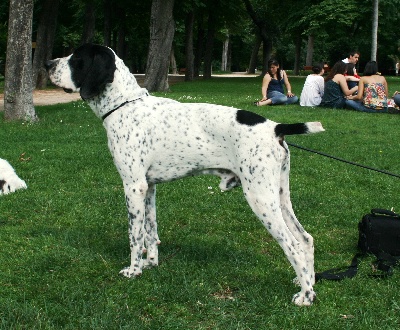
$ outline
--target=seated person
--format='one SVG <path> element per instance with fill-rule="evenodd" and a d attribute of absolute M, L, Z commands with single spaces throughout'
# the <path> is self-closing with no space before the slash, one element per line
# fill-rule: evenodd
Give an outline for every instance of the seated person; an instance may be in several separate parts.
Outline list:
<path fill-rule="evenodd" d="M 357 74 L 357 72 L 353 63 L 348 63 L 347 66 L 347 72 L 345 75 L 349 90 L 350 89 L 354 87 L 359 85 L 358 84 L 358 83 L 361 77 Z"/>
<path fill-rule="evenodd" d="M 400 107 L 400 92 L 396 91 L 393 96 L 393 100 L 395 104 L 399 107 Z"/>
<path fill-rule="evenodd" d="M 345 75 L 347 71 L 347 64 L 341 61 L 337 61 L 332 68 L 325 80 L 324 94 L 323 94 L 320 106 L 334 108 L 344 108 L 346 100 L 345 96 L 351 95 L 358 90 L 358 85 L 349 90 L 346 80 Z"/>
<path fill-rule="evenodd" d="M 392 114 L 400 114 L 400 93 L 397 91 L 396 90 L 391 99 L 388 99 L 388 112 Z"/>
<path fill-rule="evenodd" d="M 362 76 L 359 82 L 358 94 L 348 96 L 346 102 L 346 106 L 357 111 L 382 113 L 388 111 L 388 86 L 385 78 L 379 74 L 376 61 L 369 61 L 366 65 Z"/>
<path fill-rule="evenodd" d="M 356 72 L 355 66 L 359 60 L 360 56 L 360 53 L 357 51 L 351 51 L 350 53 L 349 51 L 348 57 L 343 59 L 342 61 L 347 64 L 354 64 L 354 75 L 357 75 L 357 70 Z M 352 79 L 348 76 L 346 76 L 346 80 L 348 81 Z"/>
<path fill-rule="evenodd" d="M 313 73 L 307 76 L 306 80 L 303 87 L 300 97 L 300 106 L 316 106 L 320 105 L 323 93 L 324 93 L 324 79 L 322 76 L 325 72 L 322 64 L 317 64 L 312 67 Z"/>
<path fill-rule="evenodd" d="M 269 70 L 268 70 L 263 79 L 262 86 L 262 100 L 253 103 L 258 106 L 268 105 L 289 104 L 297 103 L 299 99 L 293 94 L 291 90 L 291 86 L 285 71 L 280 69 L 279 61 L 274 60 L 270 60 L 268 63 Z M 288 92 L 285 96 L 283 86 L 284 84 Z"/>

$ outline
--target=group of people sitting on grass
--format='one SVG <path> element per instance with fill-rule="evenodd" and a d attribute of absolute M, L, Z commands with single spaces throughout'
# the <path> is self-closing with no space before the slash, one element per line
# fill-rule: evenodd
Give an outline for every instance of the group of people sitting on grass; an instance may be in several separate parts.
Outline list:
<path fill-rule="evenodd" d="M 292 93 L 291 85 L 286 72 L 280 68 L 278 61 L 272 59 L 268 64 L 268 70 L 263 79 L 261 91 L 262 93 L 262 98 L 253 104 L 258 106 L 269 105 L 288 104 L 292 104 L 300 102 L 300 106 L 319 106 L 331 108 L 345 108 L 365 112 L 371 112 L 382 113 L 386 112 L 399 113 L 400 99 L 400 93 L 396 91 L 392 98 L 388 97 L 388 86 L 385 77 L 379 73 L 376 61 L 369 61 L 366 65 L 362 76 L 358 76 L 355 66 L 359 58 L 359 52 L 351 52 L 349 57 L 336 63 L 325 78 L 323 76 L 325 72 L 323 64 L 314 65 L 312 68 L 313 73 L 307 76 L 299 99 L 296 95 Z M 284 84 L 288 93 L 284 94 Z"/>

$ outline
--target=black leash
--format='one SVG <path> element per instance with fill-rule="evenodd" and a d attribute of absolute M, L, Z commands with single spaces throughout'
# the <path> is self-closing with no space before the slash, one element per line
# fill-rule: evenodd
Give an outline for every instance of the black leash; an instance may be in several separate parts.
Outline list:
<path fill-rule="evenodd" d="M 350 161 L 340 158 L 321 152 L 297 145 L 292 143 L 286 142 L 289 145 L 296 148 L 310 152 L 327 157 L 336 160 L 352 165 L 360 167 L 374 171 L 388 175 L 395 177 L 400 178 L 400 175 L 385 171 L 367 166 Z"/>

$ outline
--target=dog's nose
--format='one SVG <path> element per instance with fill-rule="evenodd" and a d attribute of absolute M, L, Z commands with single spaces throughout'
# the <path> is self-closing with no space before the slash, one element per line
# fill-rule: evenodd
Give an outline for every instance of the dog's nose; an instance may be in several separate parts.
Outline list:
<path fill-rule="evenodd" d="M 56 61 L 54 60 L 49 60 L 45 62 L 44 65 L 47 71 L 48 71 L 53 67 L 55 66 Z"/>

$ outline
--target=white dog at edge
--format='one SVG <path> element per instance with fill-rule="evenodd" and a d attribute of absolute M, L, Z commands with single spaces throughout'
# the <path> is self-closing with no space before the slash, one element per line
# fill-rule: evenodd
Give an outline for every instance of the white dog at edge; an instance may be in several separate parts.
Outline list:
<path fill-rule="evenodd" d="M 303 228 L 294 214 L 290 200 L 289 181 L 289 151 L 283 135 L 313 133 L 324 131 L 320 122 L 290 124 L 279 124 L 251 112 L 219 105 L 196 103 L 181 103 L 170 99 L 151 96 L 137 84 L 135 77 L 110 48 L 86 43 L 69 56 L 49 61 L 45 65 L 52 82 L 70 92 L 79 91 L 81 96 L 103 122 L 108 138 L 108 145 L 123 182 L 129 221 L 129 236 L 131 255 L 131 264 L 120 272 L 127 277 L 141 275 L 143 268 L 158 266 L 158 246 L 160 242 L 157 230 L 155 203 L 156 184 L 194 175 L 211 174 L 221 177 L 220 189 L 227 190 L 241 184 L 245 197 L 253 211 L 282 248 L 297 275 L 296 281 L 301 287 L 301 291 L 294 295 L 293 302 L 298 305 L 311 305 L 315 298 L 313 287 L 315 282 L 313 238 Z"/>
<path fill-rule="evenodd" d="M 9 163 L 9 162 L 3 159 L 0 159 L 0 195 L 7 194 L 14 192 L 19 189 L 26 189 L 27 187 L 26 182 L 21 179 L 18 176 L 13 168 Z"/>

